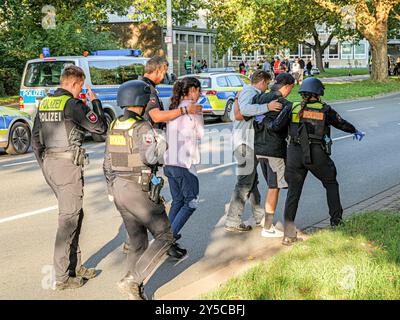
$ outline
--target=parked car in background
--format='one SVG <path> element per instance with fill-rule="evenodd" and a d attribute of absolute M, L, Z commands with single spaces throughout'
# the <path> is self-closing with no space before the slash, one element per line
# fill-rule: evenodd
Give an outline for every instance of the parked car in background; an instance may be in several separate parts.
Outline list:
<path fill-rule="evenodd" d="M 33 124 L 32 119 L 28 114 L 20 111 L 13 108 L 4 107 L 0 107 L 0 147 L 5 149 L 8 154 L 23 154 L 27 152 L 31 144 L 31 136 L 32 128 Z"/>
<path fill-rule="evenodd" d="M 220 117 L 225 122 L 231 121 L 229 115 L 232 109 L 235 97 L 238 92 L 242 90 L 245 84 L 250 84 L 250 79 L 240 73 L 220 72 L 214 73 L 202 73 L 194 75 L 188 75 L 180 77 L 180 79 L 190 76 L 197 78 L 201 82 L 202 88 L 202 94 L 199 100 L 199 104 L 202 105 L 204 115 L 215 117 Z"/>

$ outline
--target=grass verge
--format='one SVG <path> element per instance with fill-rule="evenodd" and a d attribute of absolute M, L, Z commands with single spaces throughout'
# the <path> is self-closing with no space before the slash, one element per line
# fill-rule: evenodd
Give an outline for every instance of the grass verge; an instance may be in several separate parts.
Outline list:
<path fill-rule="evenodd" d="M 358 75 L 366 75 L 370 74 L 368 68 L 350 68 L 352 69 L 346 68 L 334 68 L 330 69 L 325 69 L 325 71 L 320 73 L 320 74 L 315 76 L 318 78 L 338 77 L 343 76 L 349 76 L 349 71 L 353 76 Z"/>
<path fill-rule="evenodd" d="M 232 279 L 216 291 L 202 297 L 204 299 L 248 299 L 252 300 L 267 299 L 358 299 L 362 300 L 377 299 L 400 299 L 400 213 L 371 212 L 364 214 L 355 215 L 346 221 L 346 225 L 335 230 L 324 230 L 315 234 L 308 240 L 294 246 L 291 250 L 279 253 L 269 261 L 259 264 L 241 276 Z"/>
<path fill-rule="evenodd" d="M 18 103 L 19 101 L 19 96 L 7 96 L 3 97 L 0 97 L 0 105 L 5 105 L 13 103 Z"/>
<path fill-rule="evenodd" d="M 378 82 L 370 80 L 358 81 L 346 83 L 324 83 L 325 89 L 325 94 L 323 97 L 323 101 L 332 101 L 354 99 L 364 97 L 370 97 L 382 94 L 400 91 L 400 79 L 396 78 L 395 79 L 391 78 L 385 83 Z M 299 86 L 295 86 L 288 98 L 288 100 L 293 101 L 301 101 L 300 95 L 298 94 Z"/>

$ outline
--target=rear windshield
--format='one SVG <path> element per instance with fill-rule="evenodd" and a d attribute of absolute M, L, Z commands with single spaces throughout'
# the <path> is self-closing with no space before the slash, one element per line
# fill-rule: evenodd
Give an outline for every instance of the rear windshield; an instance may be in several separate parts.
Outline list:
<path fill-rule="evenodd" d="M 211 78 L 196 78 L 200 81 L 202 89 L 203 88 L 211 88 Z"/>
<path fill-rule="evenodd" d="M 129 61 L 120 61 L 113 60 L 109 61 L 93 61 L 89 62 L 89 67 L 92 85 L 119 85 L 129 80 L 135 80 L 144 74 L 144 65 L 141 63 Z"/>
<path fill-rule="evenodd" d="M 63 70 L 66 66 L 70 65 L 74 65 L 74 61 L 45 61 L 43 62 L 35 62 L 28 65 L 24 81 L 24 86 L 29 87 L 49 87 L 58 86 L 60 83 L 60 77 Z"/>

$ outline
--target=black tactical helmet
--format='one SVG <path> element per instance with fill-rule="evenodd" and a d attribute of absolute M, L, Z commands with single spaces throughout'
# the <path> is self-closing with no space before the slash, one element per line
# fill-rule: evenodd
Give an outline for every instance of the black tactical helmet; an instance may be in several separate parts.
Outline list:
<path fill-rule="evenodd" d="M 319 79 L 311 77 L 312 78 L 308 78 L 303 81 L 301 86 L 299 90 L 299 93 L 309 93 L 314 94 L 319 96 L 323 96 L 325 87 Z"/>
<path fill-rule="evenodd" d="M 131 106 L 140 107 L 145 107 L 150 99 L 151 90 L 149 85 L 145 82 L 141 80 L 131 80 L 122 84 L 119 88 L 117 96 L 117 105 L 123 108 Z"/>

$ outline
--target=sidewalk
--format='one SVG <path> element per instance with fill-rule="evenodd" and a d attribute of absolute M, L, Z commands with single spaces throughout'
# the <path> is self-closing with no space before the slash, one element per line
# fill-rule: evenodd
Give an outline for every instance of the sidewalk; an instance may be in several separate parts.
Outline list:
<path fill-rule="evenodd" d="M 345 76 L 337 77 L 321 78 L 317 78 L 319 79 L 324 83 L 335 83 L 352 82 L 357 81 L 368 80 L 370 79 L 370 75 L 358 75 L 356 76 Z"/>
<path fill-rule="evenodd" d="M 166 284 L 156 292 L 154 298 L 160 300 L 197 299 L 201 295 L 218 288 L 222 284 L 231 278 L 245 271 L 254 266 L 261 261 L 265 261 L 281 251 L 290 250 L 290 247 L 284 247 L 281 243 L 281 238 L 267 239 L 260 236 L 261 228 L 255 228 L 249 233 L 236 234 L 225 232 L 223 226 L 224 218 L 222 218 L 216 227 L 211 237 L 210 243 L 202 259 L 186 270 L 172 281 Z M 400 183 L 372 197 L 345 209 L 344 213 L 344 217 L 348 217 L 354 213 L 372 211 L 400 211 Z M 321 229 L 329 226 L 329 218 L 305 229 L 301 237 L 307 239 L 308 235 Z M 199 278 L 200 276 L 206 274 L 205 277 Z"/>

